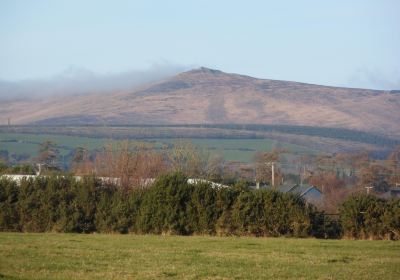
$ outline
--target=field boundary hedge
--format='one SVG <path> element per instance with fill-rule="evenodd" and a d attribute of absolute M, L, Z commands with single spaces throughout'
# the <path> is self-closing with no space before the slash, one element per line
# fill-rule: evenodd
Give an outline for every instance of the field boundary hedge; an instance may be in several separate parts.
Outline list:
<path fill-rule="evenodd" d="M 104 186 L 96 177 L 84 177 L 80 182 L 72 177 L 42 177 L 20 181 L 19 186 L 16 182 L 5 179 L 0 179 L 0 231 L 35 232 L 116 233 L 159 234 L 193 235 L 250 236 L 271 237 L 284 236 L 297 237 L 379 239 L 400 239 L 400 199 L 388 201 L 365 195 L 353 195 L 340 208 L 340 220 L 332 219 L 297 195 L 268 190 L 250 190 L 239 186 L 228 188 L 214 188 L 205 183 L 189 184 L 186 177 L 179 173 L 160 176 L 152 186 L 144 189 L 124 189 L 112 185 Z"/>

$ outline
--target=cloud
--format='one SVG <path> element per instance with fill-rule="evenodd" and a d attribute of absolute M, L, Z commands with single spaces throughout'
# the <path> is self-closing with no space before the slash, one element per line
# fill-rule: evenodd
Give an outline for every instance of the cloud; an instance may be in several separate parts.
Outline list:
<path fill-rule="evenodd" d="M 396 90 L 400 89 L 400 73 L 396 73 L 390 76 L 398 78 L 391 79 L 387 79 L 388 75 L 386 75 L 376 68 L 364 67 L 365 68 L 360 68 L 348 79 L 347 86 L 354 87 L 363 88 L 367 88 L 385 90 Z"/>
<path fill-rule="evenodd" d="M 115 91 L 131 90 L 141 85 L 152 82 L 158 81 L 186 70 L 190 67 L 188 67 L 166 63 L 157 63 L 145 70 L 134 70 L 117 73 L 96 73 L 83 68 L 71 66 L 61 73 L 49 79 L 38 79 L 15 81 L 8 81 L 0 80 L 0 100 L 10 99 L 43 98 L 50 96 L 65 95 L 77 95 L 89 93 L 105 93 Z"/>

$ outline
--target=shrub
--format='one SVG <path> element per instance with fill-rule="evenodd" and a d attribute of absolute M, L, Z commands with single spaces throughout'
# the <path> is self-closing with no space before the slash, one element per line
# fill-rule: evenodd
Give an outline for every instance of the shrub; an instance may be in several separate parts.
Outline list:
<path fill-rule="evenodd" d="M 19 220 L 18 205 L 19 189 L 16 183 L 9 180 L 1 179 L 0 182 L 0 231 L 19 231 L 20 229 Z"/>
<path fill-rule="evenodd" d="M 378 198 L 371 195 L 358 194 L 350 197 L 340 206 L 340 219 L 343 230 L 344 237 L 351 238 L 359 238 L 363 239 L 367 238 L 372 239 L 380 239 L 398 237 L 399 229 L 399 203 L 397 199 L 390 202 Z"/>
<path fill-rule="evenodd" d="M 139 211 L 137 231 L 144 233 L 167 234 L 165 233 L 176 234 L 187 234 L 192 233 L 193 229 L 189 225 L 187 210 L 188 202 L 190 199 L 190 190 L 191 186 L 187 183 L 187 178 L 179 172 L 171 175 L 164 175 L 158 178 L 155 183 L 144 195 L 142 204 Z"/>
<path fill-rule="evenodd" d="M 307 205 L 303 199 L 296 195 L 267 190 L 252 191 L 242 192 L 235 201 L 232 212 L 232 221 L 234 232 L 238 235 L 271 236 L 280 236 L 284 235 L 300 237 L 308 236 L 312 228 L 311 215 L 315 210 L 311 207 Z"/>
<path fill-rule="evenodd" d="M 384 231 L 387 239 L 400 240 L 400 199 L 391 199 L 387 204 L 387 205 L 383 214 L 382 220 L 384 227 Z"/>
<path fill-rule="evenodd" d="M 346 200 L 340 208 L 340 219 L 336 220 L 324 215 L 297 195 L 268 190 L 251 190 L 240 185 L 230 188 L 214 188 L 208 183 L 189 184 L 186 177 L 179 172 L 160 176 L 153 185 L 144 189 L 129 189 L 105 184 L 93 177 L 85 177 L 79 180 L 66 176 L 39 177 L 35 179 L 25 179 L 18 183 L 5 179 L 0 179 L 0 231 L 54 232 L 66 232 L 89 233 L 94 232 L 115 233 L 125 233 L 132 232 L 139 233 L 188 235 L 195 234 L 254 236 L 289 236 L 302 237 L 313 236 L 319 238 L 338 238 L 342 235 L 347 238 L 400 239 L 400 199 L 387 201 L 368 195 L 355 195 Z"/>

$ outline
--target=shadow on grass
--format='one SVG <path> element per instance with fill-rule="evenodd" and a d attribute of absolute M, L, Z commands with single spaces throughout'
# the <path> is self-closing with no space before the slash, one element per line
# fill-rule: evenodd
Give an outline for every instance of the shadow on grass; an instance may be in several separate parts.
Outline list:
<path fill-rule="evenodd" d="M 177 273 L 175 272 L 163 272 L 163 275 L 167 277 L 176 277 L 177 275 Z"/>
<path fill-rule="evenodd" d="M 333 259 L 328 259 L 328 261 L 326 262 L 331 263 L 350 263 L 352 260 L 352 258 L 346 257 L 341 257 L 343 258 Z"/>
<path fill-rule="evenodd" d="M 12 279 L 18 280 L 16 279 L 21 280 L 25 280 L 26 278 L 17 277 L 3 274 L 4 273 L 0 273 L 0 279 L 10 279 L 14 280 Z"/>

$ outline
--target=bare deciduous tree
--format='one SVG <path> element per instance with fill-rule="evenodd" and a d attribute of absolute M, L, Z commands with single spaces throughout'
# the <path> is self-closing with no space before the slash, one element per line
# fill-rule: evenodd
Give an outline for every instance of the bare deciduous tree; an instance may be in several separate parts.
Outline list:
<path fill-rule="evenodd" d="M 207 175 L 207 166 L 210 156 L 208 152 L 195 146 L 194 144 L 188 141 L 178 141 L 173 144 L 172 148 L 168 154 L 169 162 L 172 170 L 174 171 L 181 172 L 187 176 L 195 178 L 205 178 Z"/>
<path fill-rule="evenodd" d="M 120 185 L 125 188 L 139 187 L 143 187 L 149 184 L 149 180 L 154 178 L 166 170 L 165 153 L 161 151 L 156 151 L 154 145 L 142 142 L 137 142 L 123 141 L 121 142 L 107 144 L 102 151 L 97 154 L 94 163 L 93 169 L 94 173 L 100 176 L 114 178 L 111 180 L 117 180 Z"/>

